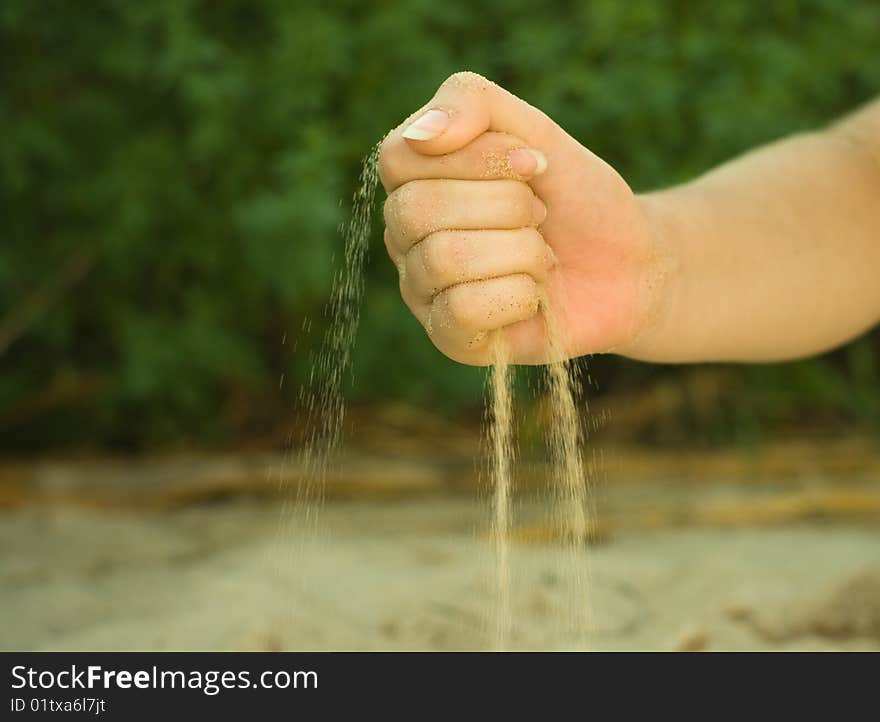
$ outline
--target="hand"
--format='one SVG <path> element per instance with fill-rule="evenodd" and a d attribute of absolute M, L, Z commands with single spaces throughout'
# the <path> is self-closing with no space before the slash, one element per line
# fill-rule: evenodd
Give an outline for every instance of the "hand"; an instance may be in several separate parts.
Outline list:
<path fill-rule="evenodd" d="M 615 170 L 576 141 L 540 111 L 476 74 L 458 73 L 444 82 L 431 101 L 385 138 L 380 157 L 380 177 L 388 195 L 385 207 L 385 244 L 400 273 L 400 289 L 405 302 L 426 329 L 436 346 L 451 359 L 471 365 L 487 365 L 493 361 L 492 333 L 502 332 L 511 362 L 526 364 L 544 363 L 554 357 L 613 351 L 625 354 L 634 349 L 656 312 L 668 264 L 649 221 L 650 214 Z M 549 304 L 559 333 L 549 334 L 543 304 Z M 558 343 L 551 346 L 550 335 L 558 336 Z"/>

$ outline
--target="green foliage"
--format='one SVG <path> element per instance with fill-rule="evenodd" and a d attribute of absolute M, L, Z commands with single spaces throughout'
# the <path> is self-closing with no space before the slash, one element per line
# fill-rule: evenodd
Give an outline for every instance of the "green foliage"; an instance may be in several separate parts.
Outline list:
<path fill-rule="evenodd" d="M 289 2 L 285 0 L 107 0 L 76 3 L 6 0 L 0 7 L 0 185 L 3 221 L 0 248 L 0 319 L 43 284 L 80 247 L 96 243 L 97 258 L 86 279 L 61 298 L 0 357 L 0 445 L 13 449 L 50 443 L 141 444 L 186 437 L 214 439 L 260 421 L 259 414 L 229 411 L 245 403 L 276 419 L 290 404 L 309 367 L 306 349 L 318 340 L 339 233 L 361 158 L 376 139 L 428 98 L 445 76 L 464 67 L 482 72 L 539 106 L 621 171 L 639 190 L 684 179 L 756 143 L 827 121 L 880 90 L 877 44 L 880 7 L 874 0 L 742 3 L 497 0 L 479 4 L 449 0 Z M 377 228 L 351 394 L 361 399 L 398 397 L 453 410 L 478 404 L 482 374 L 447 361 L 435 351 L 398 300 L 393 270 L 383 257 Z M 742 369 L 742 408 L 735 428 L 752 428 L 826 404 L 842 418 L 878 421 L 877 340 L 868 338 L 830 358 L 784 366 Z M 615 385 L 645 383 L 675 371 L 615 360 L 602 363 Z M 38 401 L 59 385 L 92 389 L 54 405 Z"/>

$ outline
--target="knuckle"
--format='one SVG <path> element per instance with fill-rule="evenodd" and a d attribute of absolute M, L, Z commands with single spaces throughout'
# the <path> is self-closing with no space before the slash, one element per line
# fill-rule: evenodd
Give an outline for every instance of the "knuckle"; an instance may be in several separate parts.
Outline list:
<path fill-rule="evenodd" d="M 529 275 L 524 274 L 517 277 L 519 303 L 524 312 L 530 314 L 537 312 L 540 299 L 539 288 L 537 282 Z"/>
<path fill-rule="evenodd" d="M 397 234 L 404 242 L 403 252 L 407 251 L 416 243 L 441 228 L 445 210 L 449 205 L 447 201 L 448 195 L 445 183 L 442 179 L 420 179 L 410 181 L 401 186 L 389 197 L 394 199 L 386 216 L 386 224 L 391 221 L 397 229 Z"/>
<path fill-rule="evenodd" d="M 395 255 L 396 249 L 393 242 L 392 233 L 390 229 L 386 227 L 383 232 L 383 241 L 386 249 L 389 255 L 394 259 Z"/>
<path fill-rule="evenodd" d="M 383 204 L 383 217 L 387 228 L 390 224 L 389 222 L 395 217 L 395 211 L 394 207 L 397 201 L 394 192 L 388 194 Z"/>
<path fill-rule="evenodd" d="M 383 205 L 383 217 L 387 233 L 391 237 L 396 233 L 398 225 L 397 221 L 399 216 L 397 208 L 397 204 L 398 200 L 394 194 L 390 194 L 386 199 Z"/>
<path fill-rule="evenodd" d="M 401 276 L 399 280 L 399 289 L 401 297 L 405 304 L 412 314 L 418 317 L 418 310 L 420 306 L 418 294 L 414 292 L 410 282 L 405 277 Z"/>
<path fill-rule="evenodd" d="M 453 87 L 466 89 L 479 88 L 489 85 L 487 79 L 481 75 L 472 71 L 465 70 L 456 72 L 449 76 L 443 83 L 443 87 Z"/>
<path fill-rule="evenodd" d="M 418 254 L 413 252 L 408 252 L 402 259 L 400 270 L 401 282 L 407 282 L 414 289 L 418 289 L 420 296 L 430 296 L 434 294 L 427 277 L 422 261 Z"/>
<path fill-rule="evenodd" d="M 454 344 L 445 339 L 437 338 L 431 335 L 431 339 L 438 350 L 449 359 L 461 363 L 466 363 L 462 355 L 462 350 L 459 345 Z"/>
<path fill-rule="evenodd" d="M 413 183 L 408 183 L 394 190 L 388 197 L 384 206 L 384 215 L 386 226 L 391 229 L 397 235 L 405 236 L 416 220 L 414 216 L 415 205 L 412 198 L 417 191 Z"/>
<path fill-rule="evenodd" d="M 391 192 L 401 185 L 401 169 L 403 153 L 406 149 L 404 141 L 395 134 L 389 134 L 382 142 L 380 150 L 378 165 L 379 178 L 386 191 Z"/>
<path fill-rule="evenodd" d="M 390 230 L 386 228 L 383 234 L 383 242 L 388 256 L 400 272 L 402 266 L 402 257 L 397 248 L 394 239 Z"/>
<path fill-rule="evenodd" d="M 543 270 L 547 259 L 547 245 L 543 237 L 537 229 L 529 229 L 525 242 L 526 254 L 528 261 L 532 267 L 538 270 Z"/>
<path fill-rule="evenodd" d="M 478 311 L 472 297 L 469 285 L 460 285 L 449 289 L 446 293 L 446 310 L 451 323 L 461 330 L 472 332 L 480 330 Z"/>
<path fill-rule="evenodd" d="M 534 194 L 530 187 L 526 183 L 519 181 L 511 181 L 513 184 L 513 204 L 520 222 L 525 226 L 531 225 L 533 213 L 533 206 Z"/>
<path fill-rule="evenodd" d="M 491 364 L 491 359 L 487 351 L 487 346 L 485 343 L 479 344 L 473 348 L 469 345 L 453 344 L 437 339 L 432 339 L 437 349 L 449 359 L 458 363 L 473 366 L 487 366 Z"/>
<path fill-rule="evenodd" d="M 538 284 L 529 274 L 524 273 L 520 273 L 515 275 L 511 276 L 511 280 L 514 285 L 514 289 L 518 296 L 525 299 L 537 296 Z"/>
<path fill-rule="evenodd" d="M 424 270 L 428 278 L 437 285 L 442 285 L 443 281 L 454 274 L 454 239 L 447 233 L 439 232 L 429 235 L 420 245 L 420 254 Z"/>

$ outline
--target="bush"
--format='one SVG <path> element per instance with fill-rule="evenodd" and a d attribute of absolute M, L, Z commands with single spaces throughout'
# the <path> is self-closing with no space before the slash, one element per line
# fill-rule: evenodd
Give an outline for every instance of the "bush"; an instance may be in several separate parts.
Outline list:
<path fill-rule="evenodd" d="M 72 3 L 6 0 L 0 9 L 2 99 L 0 173 L 3 202 L 3 242 L 0 246 L 0 316 L 18 314 L 30 295 L 63 274 L 71 259 L 84 258 L 85 276 L 27 322 L 0 360 L 0 444 L 11 450 L 66 442 L 133 446 L 184 437 L 219 441 L 232 432 L 278 419 L 307 372 L 309 339 L 318 339 L 338 233 L 361 157 L 380 136 L 428 98 L 445 76 L 464 67 L 484 73 L 542 108 L 622 172 L 637 189 L 683 180 L 754 144 L 826 121 L 879 91 L 880 67 L 876 59 L 880 6 L 874 0 L 742 3 L 495 0 L 482 4 L 412 0 L 403 3 L 161 0 Z M 456 366 L 435 352 L 398 300 L 393 268 L 382 256 L 377 232 L 355 362 L 355 397 L 363 400 L 398 397 L 453 410 L 478 405 L 482 374 Z M 877 418 L 876 337 L 828 358 L 774 370 L 740 369 L 754 426 L 786 409 L 807 410 L 817 403 L 831 403 L 849 418 Z M 639 367 L 622 360 L 604 360 L 607 376 L 632 385 L 675 372 L 668 368 Z"/>

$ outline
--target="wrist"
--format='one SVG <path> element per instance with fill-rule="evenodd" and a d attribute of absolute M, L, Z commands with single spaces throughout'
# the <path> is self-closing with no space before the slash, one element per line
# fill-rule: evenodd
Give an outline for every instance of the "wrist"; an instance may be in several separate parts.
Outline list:
<path fill-rule="evenodd" d="M 681 225 L 666 192 L 656 192 L 635 196 L 642 215 L 648 249 L 647 258 L 637 280 L 638 309 L 629 342 L 615 351 L 622 355 L 636 359 L 650 361 L 673 361 L 676 354 L 676 311 L 683 288 L 682 240 Z"/>

